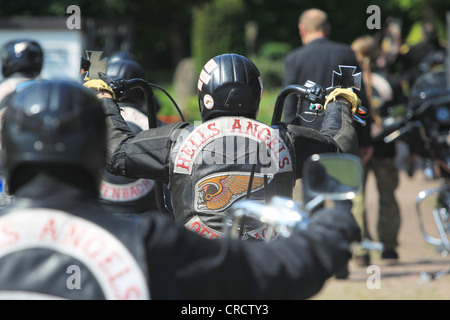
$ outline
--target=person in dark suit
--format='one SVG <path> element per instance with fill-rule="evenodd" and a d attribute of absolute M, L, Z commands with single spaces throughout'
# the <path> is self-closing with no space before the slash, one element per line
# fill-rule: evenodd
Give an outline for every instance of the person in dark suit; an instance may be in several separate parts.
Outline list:
<path fill-rule="evenodd" d="M 332 75 L 333 71 L 339 71 L 339 65 L 357 66 L 357 70 L 360 70 L 359 65 L 354 52 L 349 45 L 333 41 L 327 38 L 331 29 L 326 13 L 321 10 L 313 8 L 305 11 L 299 16 L 298 26 L 300 37 L 303 45 L 295 49 L 286 57 L 285 61 L 284 86 L 292 84 L 304 84 L 308 79 L 327 88 L 332 85 Z M 297 100 L 295 96 L 291 95 L 286 99 L 284 109 L 284 118 L 285 122 L 294 122 L 300 125 L 320 130 L 323 118 L 308 114 L 302 114 L 302 118 L 296 118 L 297 106 Z M 357 126 L 358 135 L 360 150 L 360 156 L 363 163 L 369 160 L 373 152 L 371 145 L 370 133 L 367 127 Z M 366 96 L 364 83 L 362 83 L 361 90 L 358 94 L 361 100 L 361 105 L 370 108 L 369 101 Z M 308 110 L 309 104 L 303 100 L 301 108 L 302 111 Z"/>

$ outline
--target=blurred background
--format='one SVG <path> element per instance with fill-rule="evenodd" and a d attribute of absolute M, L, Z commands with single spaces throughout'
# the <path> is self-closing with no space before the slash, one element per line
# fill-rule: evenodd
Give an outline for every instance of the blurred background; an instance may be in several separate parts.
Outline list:
<path fill-rule="evenodd" d="M 422 41 L 421 23 L 426 20 L 435 22 L 439 39 L 445 47 L 447 38 L 445 15 L 450 9 L 449 0 L 379 0 L 375 2 L 367 0 L 353 1 L 303 0 L 139 0 L 135 1 L 125 0 L 43 0 L 39 1 L 21 0 L 0 0 L 0 43 L 15 37 L 24 36 L 37 39 L 43 45 L 45 56 L 43 77 L 59 74 L 76 75 L 79 69 L 79 61 L 86 49 L 104 51 L 104 58 L 118 51 L 127 51 L 143 66 L 147 81 L 161 86 L 167 90 L 180 105 L 187 120 L 191 122 L 199 119 L 196 92 L 197 79 L 202 66 L 212 57 L 220 53 L 233 52 L 245 55 L 253 60 L 262 73 L 265 89 L 259 117 L 261 121 L 270 122 L 274 103 L 282 85 L 284 57 L 294 48 L 301 45 L 297 27 L 298 17 L 302 11 L 313 7 L 327 11 L 332 26 L 330 39 L 350 44 L 356 37 L 365 34 L 382 35 L 388 20 L 396 19 L 401 29 L 401 44 L 411 46 Z M 172 102 L 159 92 L 155 92 L 162 107 L 159 115 L 167 122 L 178 120 Z M 366 22 L 372 13 L 367 13 L 367 8 L 374 4 L 380 8 L 381 29 L 369 29 Z M 66 9 L 75 4 L 80 10 L 80 28 L 69 29 L 67 24 L 73 12 Z"/>

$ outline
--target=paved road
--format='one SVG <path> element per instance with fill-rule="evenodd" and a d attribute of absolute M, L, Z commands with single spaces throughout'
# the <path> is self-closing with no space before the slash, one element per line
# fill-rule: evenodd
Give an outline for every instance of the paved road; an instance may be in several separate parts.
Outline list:
<path fill-rule="evenodd" d="M 381 260 L 379 252 L 371 251 L 372 265 L 369 269 L 356 265 L 352 259 L 349 266 L 350 276 L 345 280 L 330 279 L 320 293 L 311 299 L 344 300 L 350 299 L 407 300 L 450 300 L 450 273 L 436 280 L 426 281 L 421 277 L 421 272 L 436 272 L 450 267 L 450 256 L 444 257 L 422 238 L 415 209 L 415 199 L 420 190 L 437 186 L 439 182 L 427 180 L 421 171 L 417 171 L 412 178 L 402 171 L 400 175 L 400 184 L 396 194 L 401 209 L 402 223 L 400 233 L 399 262 L 395 265 L 390 265 Z M 367 194 L 373 195 L 367 199 L 369 226 L 372 236 L 376 236 L 375 227 L 377 212 L 377 194 L 373 176 L 368 176 Z M 425 219 L 430 223 L 430 219 Z M 375 276 L 379 274 L 379 279 Z M 434 226 L 433 222 L 430 226 Z"/>

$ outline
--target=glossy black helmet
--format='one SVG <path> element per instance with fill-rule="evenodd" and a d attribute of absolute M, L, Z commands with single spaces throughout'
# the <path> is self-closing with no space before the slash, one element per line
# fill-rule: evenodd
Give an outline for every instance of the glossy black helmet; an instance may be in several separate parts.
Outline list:
<path fill-rule="evenodd" d="M 127 80 L 135 78 L 139 78 L 143 79 L 145 77 L 143 69 L 139 63 L 133 60 L 129 59 L 114 59 L 112 60 L 108 59 L 107 75 L 113 79 L 118 78 L 122 78 Z"/>
<path fill-rule="evenodd" d="M 198 83 L 198 101 L 201 115 L 203 122 L 220 116 L 243 116 L 256 119 L 258 112 L 263 89 L 262 81 L 258 68 L 247 58 L 237 54 L 224 54 L 215 57 L 206 63 L 201 72 Z"/>
<path fill-rule="evenodd" d="M 65 80 L 43 80 L 24 82 L 18 87 L 15 93 L 8 98 L 4 115 L 2 130 L 2 156 L 9 193 L 14 193 L 16 189 L 15 176 L 23 167 L 32 168 L 41 165 L 66 165 L 83 169 L 95 184 L 97 191 L 102 177 L 106 153 L 106 133 L 105 116 L 102 106 L 93 92 L 76 82 Z"/>
<path fill-rule="evenodd" d="M 127 51 L 115 51 L 108 56 L 108 63 L 120 60 L 134 60 L 134 55 L 131 53 Z"/>
<path fill-rule="evenodd" d="M 37 41 L 26 39 L 16 39 L 8 42 L 3 46 L 1 54 L 2 68 L 2 73 L 5 78 L 10 76 L 11 74 L 19 72 L 34 78 L 40 74 L 43 64 L 43 50 Z"/>

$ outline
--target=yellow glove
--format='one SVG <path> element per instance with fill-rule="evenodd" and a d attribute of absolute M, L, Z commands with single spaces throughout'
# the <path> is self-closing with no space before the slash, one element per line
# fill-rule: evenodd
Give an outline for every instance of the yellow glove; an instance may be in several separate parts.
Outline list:
<path fill-rule="evenodd" d="M 106 82 L 100 79 L 93 79 L 85 82 L 84 82 L 83 86 L 84 86 L 88 88 L 93 89 L 97 91 L 105 91 L 109 92 L 112 96 L 114 100 L 116 99 L 115 94 L 111 87 L 106 84 Z"/>
<path fill-rule="evenodd" d="M 341 97 L 345 99 L 349 102 L 350 102 L 352 106 L 351 110 L 353 115 L 355 114 L 356 110 L 360 105 L 361 101 L 358 97 L 351 89 L 337 88 L 330 93 L 327 98 L 324 106 L 325 110 L 328 103 L 336 101 L 336 97 Z"/>

